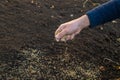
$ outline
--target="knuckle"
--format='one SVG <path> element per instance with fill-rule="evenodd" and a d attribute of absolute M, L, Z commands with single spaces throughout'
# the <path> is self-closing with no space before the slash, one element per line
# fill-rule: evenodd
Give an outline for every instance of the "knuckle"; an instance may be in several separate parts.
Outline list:
<path fill-rule="evenodd" d="M 61 24 L 60 27 L 66 26 L 65 25 L 65 24 Z"/>

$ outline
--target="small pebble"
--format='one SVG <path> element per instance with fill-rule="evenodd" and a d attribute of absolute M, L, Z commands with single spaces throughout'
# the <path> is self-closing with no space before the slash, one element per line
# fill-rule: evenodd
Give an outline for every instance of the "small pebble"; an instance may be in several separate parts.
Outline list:
<path fill-rule="evenodd" d="M 73 17 L 75 15 L 71 14 L 70 17 Z"/>
<path fill-rule="evenodd" d="M 103 30 L 103 27 L 100 27 L 100 30 Z"/>
<path fill-rule="evenodd" d="M 106 70 L 104 66 L 100 66 L 99 68 L 101 71 L 105 71 Z"/>
<path fill-rule="evenodd" d="M 118 22 L 114 20 L 111 22 L 114 23 L 114 24 Z"/>
<path fill-rule="evenodd" d="M 54 6 L 53 4 L 50 8 L 52 9 L 56 7 Z"/>

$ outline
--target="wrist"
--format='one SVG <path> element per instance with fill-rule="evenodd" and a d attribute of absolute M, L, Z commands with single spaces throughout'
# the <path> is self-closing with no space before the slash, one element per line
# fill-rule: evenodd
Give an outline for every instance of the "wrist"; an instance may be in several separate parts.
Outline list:
<path fill-rule="evenodd" d="M 82 29 L 87 28 L 90 24 L 89 19 L 87 15 L 84 15 L 79 18 L 78 19 L 79 27 Z"/>

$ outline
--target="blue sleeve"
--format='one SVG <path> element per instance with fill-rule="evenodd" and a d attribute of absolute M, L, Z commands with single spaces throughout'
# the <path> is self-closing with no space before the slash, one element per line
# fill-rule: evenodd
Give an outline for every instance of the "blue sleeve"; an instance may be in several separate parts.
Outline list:
<path fill-rule="evenodd" d="M 100 25 L 113 20 L 119 18 L 120 18 L 120 0 L 111 0 L 107 2 L 91 10 L 86 13 L 87 14 L 90 21 L 90 28 L 92 28 L 98 25 Z"/>

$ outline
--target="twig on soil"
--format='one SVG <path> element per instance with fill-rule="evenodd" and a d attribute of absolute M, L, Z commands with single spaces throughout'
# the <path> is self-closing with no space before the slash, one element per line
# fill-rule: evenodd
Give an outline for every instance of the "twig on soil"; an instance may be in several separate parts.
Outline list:
<path fill-rule="evenodd" d="M 68 47 L 66 47 L 65 50 L 65 55 L 67 53 Z"/>
<path fill-rule="evenodd" d="M 91 2 L 93 6 L 97 6 L 101 4 L 100 3 L 96 3 L 90 0 L 90 1 Z M 86 4 L 89 0 L 85 0 L 83 3 L 83 6 L 85 9 L 86 5 Z"/>
<path fill-rule="evenodd" d="M 114 63 L 117 65 L 120 65 L 119 63 L 108 58 L 104 58 L 104 62 L 107 61 Z"/>
<path fill-rule="evenodd" d="M 65 42 L 65 47 L 66 45 L 65 50 L 65 52 L 63 53 L 67 54 L 68 49 L 66 40 Z"/>
<path fill-rule="evenodd" d="M 120 63 L 112 60 L 108 58 L 104 58 L 104 62 L 107 62 L 111 64 L 112 63 L 113 63 L 115 64 L 111 66 L 117 70 L 120 70 Z"/>
<path fill-rule="evenodd" d="M 93 6 L 97 6 L 101 4 L 99 3 L 94 2 L 91 0 L 89 1 L 91 2 Z"/>
<path fill-rule="evenodd" d="M 85 8 L 86 6 L 86 2 L 87 4 L 88 0 L 85 0 L 83 3 L 83 7 Z"/>

